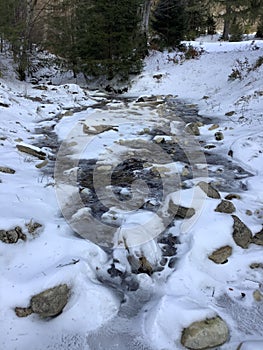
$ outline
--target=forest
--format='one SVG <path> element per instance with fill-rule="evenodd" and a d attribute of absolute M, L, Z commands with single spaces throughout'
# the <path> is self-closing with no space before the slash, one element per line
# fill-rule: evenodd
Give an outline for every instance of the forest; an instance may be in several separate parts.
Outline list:
<path fill-rule="evenodd" d="M 255 32 L 257 37 L 263 37 L 263 0 L 234 0 L 230 1 L 222 0 L 203 1 L 193 0 L 65 0 L 58 1 L 49 0 L 0 0 L 0 28 L 1 52 L 6 50 L 11 51 L 17 66 L 17 72 L 20 80 L 25 80 L 30 75 L 32 59 L 35 49 L 47 50 L 61 58 L 66 66 L 76 75 L 81 72 L 86 78 L 104 76 L 110 81 L 117 76 L 124 80 L 128 79 L 131 74 L 137 74 L 141 71 L 143 59 L 150 49 L 161 50 L 168 47 L 175 48 L 179 46 L 182 40 L 193 40 L 203 34 L 213 34 L 220 29 L 222 33 L 221 40 L 241 41 L 244 34 Z"/>

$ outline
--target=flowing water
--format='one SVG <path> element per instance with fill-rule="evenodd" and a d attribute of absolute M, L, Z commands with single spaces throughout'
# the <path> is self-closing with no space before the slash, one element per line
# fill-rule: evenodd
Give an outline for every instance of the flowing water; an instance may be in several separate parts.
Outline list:
<path fill-rule="evenodd" d="M 98 187 L 103 187 L 105 180 L 105 170 L 96 173 L 97 177 L 94 181 L 94 173 L 99 159 L 93 158 L 82 158 L 77 161 L 78 169 L 75 181 L 78 187 L 82 204 L 90 209 L 93 217 L 100 221 L 110 208 L 114 207 L 115 201 L 120 205 L 126 205 L 127 200 L 131 199 L 131 188 L 135 180 L 140 180 L 147 184 L 147 193 L 138 210 L 144 210 L 148 212 L 158 213 L 167 194 L 181 188 L 189 188 L 194 186 L 194 179 L 208 176 L 218 190 L 228 192 L 239 192 L 245 190 L 245 180 L 250 174 L 233 162 L 229 156 L 220 152 L 220 143 L 213 148 L 207 149 L 203 147 L 206 143 L 201 137 L 190 136 L 184 132 L 185 124 L 192 123 L 213 124 L 214 120 L 200 116 L 196 106 L 171 98 L 164 97 L 160 106 L 153 98 L 153 104 L 150 100 L 147 107 L 154 112 L 158 110 L 159 120 L 155 121 L 137 137 L 124 142 L 130 153 L 129 158 L 121 159 L 111 170 L 111 190 L 115 198 L 107 198 L 107 188 L 103 198 L 97 194 Z M 156 295 L 154 290 L 141 289 L 137 277 L 140 271 L 129 274 L 122 273 L 114 264 L 111 247 L 104 247 L 113 263 L 111 269 L 105 268 L 104 274 L 97 276 L 99 280 L 114 291 L 121 301 L 121 306 L 118 314 L 100 329 L 87 335 L 80 345 L 79 349 L 96 350 L 152 350 L 141 330 L 142 315 L 145 311 L 145 305 Z M 155 272 L 163 284 L 169 273 L 165 273 L 162 278 L 163 269 L 172 271 L 176 262 L 176 247 L 180 242 L 179 238 L 167 235 L 169 227 L 173 225 L 173 221 L 166 225 L 166 230 L 158 237 L 158 241 L 163 247 L 163 258 Z M 53 177 L 54 167 L 60 144 L 56 134 L 51 127 L 37 129 L 36 133 L 45 135 L 38 139 L 37 147 L 49 147 L 55 156 L 50 158 L 48 165 L 41 170 L 45 176 Z M 156 161 L 164 167 L 173 162 L 181 162 L 186 170 L 179 177 L 163 176 L 162 172 L 147 165 L 153 165 Z M 73 168 L 77 164 L 72 159 L 72 150 L 69 156 L 65 155 L 60 173 L 62 181 L 69 182 L 64 171 Z M 132 107 L 129 113 L 140 114 L 142 119 L 145 113 L 144 104 L 137 103 L 136 108 Z M 120 99 L 122 106 L 118 108 L 118 113 L 125 112 L 134 101 Z M 100 110 L 107 113 L 107 106 L 108 100 L 89 108 L 96 108 L 97 114 Z M 56 348 L 69 348 L 70 341 L 65 338 L 62 344 L 58 344 Z M 109 230 L 116 231 L 118 224 L 110 223 Z M 70 213 L 71 217 L 78 208 L 73 203 Z M 111 130 L 101 132 L 99 135 L 102 139 Z M 205 168 L 196 166 L 205 163 Z M 78 113 L 82 110 L 76 109 L 73 113 Z M 127 131 L 129 128 L 129 119 L 127 119 Z M 107 114 L 105 114 L 105 122 L 107 125 Z M 156 137 L 160 137 L 157 145 Z M 171 127 L 176 125 L 176 131 Z"/>

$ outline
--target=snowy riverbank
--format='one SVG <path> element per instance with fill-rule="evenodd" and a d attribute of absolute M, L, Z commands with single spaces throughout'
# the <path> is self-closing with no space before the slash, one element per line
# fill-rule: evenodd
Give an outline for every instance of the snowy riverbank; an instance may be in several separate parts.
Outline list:
<path fill-rule="evenodd" d="M 206 167 L 206 180 L 218 185 L 221 198 L 229 197 L 235 208 L 234 215 L 242 221 L 254 236 L 262 230 L 263 206 L 263 127 L 263 66 L 255 67 L 258 58 L 263 57 L 263 41 L 237 43 L 201 42 L 190 43 L 205 50 L 198 59 L 177 64 L 173 63 L 174 53 L 151 53 L 146 60 L 144 71 L 134 82 L 126 97 L 159 96 L 148 101 L 146 97 L 140 101 L 110 100 L 100 94 L 87 91 L 73 84 L 36 86 L 2 78 L 0 88 L 0 140 L 1 234 L 10 243 L 10 236 L 17 241 L 10 244 L 0 241 L 0 323 L 0 345 L 8 350 L 39 349 L 125 349 L 145 349 L 162 350 L 185 349 L 181 344 L 182 332 L 193 322 L 220 315 L 229 328 L 228 341 L 217 349 L 236 350 L 241 341 L 250 341 L 240 349 L 249 350 L 262 347 L 263 337 L 262 242 L 260 234 L 256 245 L 252 237 L 245 248 L 238 245 L 233 237 L 233 217 L 228 213 L 215 211 L 222 199 L 205 197 L 203 191 L 195 184 L 204 179 L 198 172 Z M 115 198 L 112 192 L 99 193 L 100 187 L 98 182 L 98 197 L 104 204 L 103 224 L 87 221 L 94 209 L 81 207 L 72 213 L 73 197 L 78 194 L 76 168 L 79 159 L 99 159 L 97 172 L 111 171 L 111 167 L 123 162 L 123 155 L 131 160 L 143 155 L 148 170 L 161 172 L 163 184 L 167 180 L 169 190 L 160 203 L 140 185 L 135 209 L 123 210 L 123 201 L 109 200 L 108 193 Z M 172 269 L 166 265 L 163 271 L 150 273 L 147 269 L 137 275 L 140 288 L 133 294 L 111 284 L 110 276 L 102 283 L 108 270 L 130 276 L 132 270 L 127 255 L 145 259 L 152 269 L 162 260 L 162 246 L 156 237 L 168 226 L 167 233 L 180 240 Z M 60 316 L 46 320 L 35 313 L 25 318 L 16 317 L 15 307 L 27 307 L 32 296 L 60 284 L 67 284 L 72 292 Z M 198 165 L 189 154 L 190 162 L 177 161 L 157 144 L 179 145 L 187 152 L 187 145 L 176 139 L 187 121 L 187 115 L 181 116 L 173 96 L 185 102 L 189 112 L 198 105 L 199 113 L 198 136 L 190 138 L 198 149 Z M 98 243 L 96 232 L 105 231 L 113 222 L 120 228 L 108 231 L 118 248 L 112 257 L 93 243 L 76 235 L 72 228 L 85 234 L 87 225 L 93 234 L 91 241 Z M 65 142 L 67 153 L 60 153 L 56 163 L 63 168 L 68 156 L 76 159 L 63 174 L 68 180 L 59 189 L 55 188 L 62 179 L 45 170 L 56 159 L 56 144 L 52 149 L 51 131 L 57 135 L 57 142 Z M 205 165 L 207 153 L 212 158 L 216 156 L 243 168 L 233 176 L 239 187 L 225 190 L 220 174 L 226 172 L 226 164 Z M 165 213 L 170 202 L 195 209 L 194 217 L 166 224 Z M 228 247 L 229 254 L 224 264 L 216 263 L 208 257 L 223 247 Z M 115 185 L 119 198 L 130 198 L 130 189 Z M 228 80 L 233 68 L 239 69 L 243 79 Z M 172 176 L 178 177 L 183 188 L 170 189 Z M 145 205 L 154 206 L 160 205 L 155 212 L 145 210 Z M 18 227 L 24 233 L 20 236 L 10 232 Z M 190 167 L 197 175 L 192 178 L 187 178 Z M 31 153 L 21 151 L 21 146 L 29 146 Z M 90 193 L 86 186 L 83 193 L 88 197 Z M 61 217 L 60 206 L 67 220 Z M 133 309 L 137 298 L 138 310 Z M 154 136 L 154 143 L 147 149 Z"/>

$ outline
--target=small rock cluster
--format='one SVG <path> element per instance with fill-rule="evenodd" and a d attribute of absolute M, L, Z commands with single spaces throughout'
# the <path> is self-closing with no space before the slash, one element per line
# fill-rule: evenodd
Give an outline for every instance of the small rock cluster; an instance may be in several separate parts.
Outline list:
<path fill-rule="evenodd" d="M 19 225 L 14 228 L 9 230 L 0 230 L 0 241 L 7 244 L 12 244 L 17 243 L 19 239 L 20 240 L 26 241 L 27 237 L 25 233 L 23 233 L 22 229 Z M 43 226 L 39 223 L 37 222 L 33 222 L 32 219 L 27 225 L 26 223 L 28 233 L 32 235 L 40 228 Z"/>

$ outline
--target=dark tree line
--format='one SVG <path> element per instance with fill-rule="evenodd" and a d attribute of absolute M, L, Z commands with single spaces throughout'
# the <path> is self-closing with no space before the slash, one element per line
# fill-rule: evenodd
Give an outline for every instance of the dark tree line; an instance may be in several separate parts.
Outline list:
<path fill-rule="evenodd" d="M 219 22 L 224 26 L 223 40 L 240 40 L 242 34 L 249 30 L 251 25 L 257 24 L 257 35 L 263 37 L 263 0 L 171 0 L 5 0 L 0 0 L 0 26 L 1 52 L 7 42 L 13 53 L 20 79 L 25 79 L 30 67 L 30 53 L 35 44 L 56 54 L 64 59 L 75 74 L 82 72 L 87 78 L 91 76 L 105 76 L 109 80 L 117 76 L 126 80 L 130 74 L 139 72 L 142 66 L 142 60 L 147 53 L 147 42 L 149 38 L 158 35 L 164 46 L 176 47 L 183 40 L 192 40 L 204 33 L 213 34 Z"/>
<path fill-rule="evenodd" d="M 159 33 L 161 39 L 167 46 L 176 46 L 182 40 L 193 40 L 201 34 L 213 34 L 217 26 L 221 23 L 223 27 L 222 39 L 236 41 L 241 40 L 243 34 L 248 32 L 252 25 L 257 25 L 257 35 L 262 37 L 263 27 L 263 0 L 206 0 L 202 1 L 194 0 L 159 0 L 153 12 L 152 21 L 152 26 L 156 33 Z"/>

